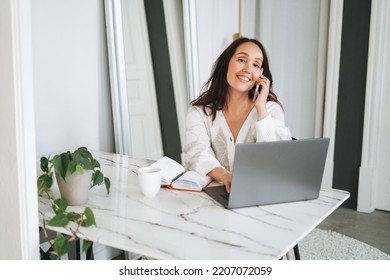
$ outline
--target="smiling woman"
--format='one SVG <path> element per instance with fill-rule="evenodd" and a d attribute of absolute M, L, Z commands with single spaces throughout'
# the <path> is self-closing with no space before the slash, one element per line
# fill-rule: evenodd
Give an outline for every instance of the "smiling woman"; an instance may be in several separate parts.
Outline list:
<path fill-rule="evenodd" d="M 262 44 L 257 40 L 243 37 L 233 41 L 222 53 L 215 62 L 210 77 L 204 86 L 202 94 L 192 102 L 192 106 L 189 110 L 186 125 L 185 163 L 189 169 L 211 177 L 216 181 L 224 183 L 227 191 L 230 190 L 231 177 L 236 143 L 249 143 L 266 141 L 291 140 L 291 134 L 284 121 L 284 112 L 276 96 L 272 91 L 272 76 L 269 66 L 267 54 Z M 254 92 L 257 88 L 260 92 Z"/>

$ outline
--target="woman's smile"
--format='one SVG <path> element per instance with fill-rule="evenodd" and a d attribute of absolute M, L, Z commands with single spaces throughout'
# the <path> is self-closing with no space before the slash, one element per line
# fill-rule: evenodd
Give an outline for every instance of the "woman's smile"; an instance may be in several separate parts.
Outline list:
<path fill-rule="evenodd" d="M 252 80 L 248 77 L 243 75 L 237 75 L 237 77 L 240 81 L 245 82 L 249 82 Z"/>

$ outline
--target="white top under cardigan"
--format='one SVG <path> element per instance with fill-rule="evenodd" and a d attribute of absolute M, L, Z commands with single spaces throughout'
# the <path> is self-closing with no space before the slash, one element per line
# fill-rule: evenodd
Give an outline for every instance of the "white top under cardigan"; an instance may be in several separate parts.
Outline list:
<path fill-rule="evenodd" d="M 212 170 L 217 167 L 223 167 L 232 172 L 235 147 L 233 136 L 222 111 L 217 111 L 215 120 L 212 122 L 212 116 L 204 114 L 202 107 L 196 106 L 191 106 L 188 111 L 186 122 L 186 141 L 184 149 L 184 161 L 186 168 L 193 170 L 203 175 L 207 175 Z M 274 102 L 267 102 L 267 106 L 268 116 L 260 121 L 257 121 L 256 107 L 252 109 L 240 130 L 237 136 L 236 143 L 241 143 L 284 140 L 291 140 L 291 134 L 289 128 L 285 126 L 284 113 L 280 105 Z"/>

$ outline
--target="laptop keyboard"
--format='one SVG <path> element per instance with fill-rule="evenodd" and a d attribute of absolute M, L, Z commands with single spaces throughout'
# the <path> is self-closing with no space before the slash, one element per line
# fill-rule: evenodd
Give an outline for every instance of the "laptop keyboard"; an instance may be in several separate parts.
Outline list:
<path fill-rule="evenodd" d="M 227 200 L 229 200 L 230 193 L 226 192 L 225 193 L 220 195 L 221 197 Z"/>

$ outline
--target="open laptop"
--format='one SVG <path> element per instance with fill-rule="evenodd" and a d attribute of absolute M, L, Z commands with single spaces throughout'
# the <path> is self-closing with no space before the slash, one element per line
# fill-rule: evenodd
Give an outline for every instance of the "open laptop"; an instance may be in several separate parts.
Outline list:
<path fill-rule="evenodd" d="M 318 198 L 321 186 L 323 173 L 329 144 L 329 138 L 315 138 L 290 141 L 282 141 L 236 144 L 230 193 L 226 193 L 225 186 L 210 186 L 203 189 L 206 193 L 228 209 L 244 207 L 264 205 L 297 201 L 309 200 Z"/>

